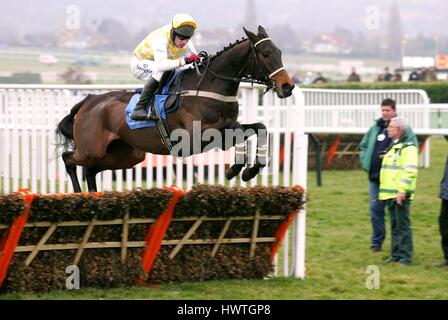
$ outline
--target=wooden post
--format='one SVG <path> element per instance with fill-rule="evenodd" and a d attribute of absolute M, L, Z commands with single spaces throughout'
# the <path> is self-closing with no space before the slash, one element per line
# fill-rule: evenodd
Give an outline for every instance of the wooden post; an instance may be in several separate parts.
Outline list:
<path fill-rule="evenodd" d="M 174 259 L 174 258 L 184 245 L 186 242 L 197 229 L 203 221 L 205 217 L 203 216 L 196 221 L 188 231 L 182 238 L 180 241 L 170 254 L 169 257 L 170 259 Z"/>
<path fill-rule="evenodd" d="M 126 260 L 127 250 L 127 245 L 129 229 L 129 215 L 130 217 L 129 211 L 127 211 L 124 216 L 123 221 L 122 244 L 121 242 L 121 263 L 124 264 Z"/>
<path fill-rule="evenodd" d="M 47 231 L 38 243 L 30 254 L 25 261 L 25 265 L 28 266 L 29 266 L 35 257 L 38 253 L 41 248 L 48 240 L 52 234 L 53 234 L 57 227 L 58 226 L 56 222 L 49 227 Z"/>
<path fill-rule="evenodd" d="M 229 218 L 225 223 L 225 224 L 212 250 L 211 256 L 214 257 L 216 254 L 222 242 L 225 235 L 229 228 L 232 221 L 232 218 Z"/>
<path fill-rule="evenodd" d="M 79 262 L 84 250 L 90 236 L 93 230 L 94 225 L 96 220 L 94 219 L 93 219 L 88 226 L 85 233 L 84 234 L 81 242 L 76 253 L 73 263 L 74 265 L 78 265 Z"/>
<path fill-rule="evenodd" d="M 256 244 L 259 226 L 260 216 L 258 209 L 254 217 L 254 221 L 252 233 L 250 251 L 250 258 L 253 258 L 255 254 Z"/>

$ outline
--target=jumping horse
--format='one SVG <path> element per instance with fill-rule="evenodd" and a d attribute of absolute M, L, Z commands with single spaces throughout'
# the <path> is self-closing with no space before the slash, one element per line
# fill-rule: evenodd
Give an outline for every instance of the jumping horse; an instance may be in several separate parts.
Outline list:
<path fill-rule="evenodd" d="M 218 129 L 224 136 L 231 130 L 251 131 L 250 135 L 257 134 L 257 152 L 254 164 L 243 171 L 242 180 L 248 181 L 257 175 L 267 162 L 267 130 L 263 123 L 241 124 L 237 121 L 238 111 L 237 91 L 241 82 L 259 83 L 267 87 L 266 91 L 274 90 L 279 98 L 286 98 L 291 95 L 294 88 L 293 82 L 283 66 L 281 53 L 263 27 L 259 26 L 257 35 L 243 28 L 248 38 L 239 40 L 213 55 L 207 57 L 193 69 L 185 70 L 181 85 L 182 91 L 175 93 L 178 99 L 178 107 L 174 112 L 167 114 L 166 123 L 169 130 L 182 129 L 192 136 L 194 121 L 200 121 L 202 131 L 209 129 Z M 59 122 L 56 131 L 60 139 L 59 145 L 65 146 L 62 156 L 67 171 L 72 181 L 75 192 L 82 192 L 76 173 L 76 166 L 83 166 L 89 191 L 97 191 L 95 179 L 96 174 L 104 170 L 111 170 L 131 168 L 145 159 L 145 152 L 164 155 L 169 154 L 156 127 L 131 130 L 125 120 L 125 109 L 134 93 L 125 91 L 113 91 L 103 94 L 89 95 L 73 107 L 68 115 Z M 223 151 L 235 145 L 235 163 L 226 170 L 226 178 L 231 179 L 240 173 L 247 161 L 246 144 L 233 138 L 231 143 L 223 144 Z M 196 154 L 205 151 L 200 149 Z"/>

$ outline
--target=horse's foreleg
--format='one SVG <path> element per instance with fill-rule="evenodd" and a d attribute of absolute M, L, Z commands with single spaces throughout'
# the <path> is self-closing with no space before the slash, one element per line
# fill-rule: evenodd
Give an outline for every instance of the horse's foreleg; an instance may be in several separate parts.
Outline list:
<path fill-rule="evenodd" d="M 237 122 L 232 129 L 232 135 L 231 140 L 232 138 L 232 143 L 235 147 L 235 163 L 231 167 L 227 169 L 226 174 L 226 178 L 229 180 L 237 176 L 245 165 L 247 161 L 246 141 L 247 137 L 245 137 L 243 128 L 240 123 Z M 228 147 L 226 142 L 228 137 L 224 136 L 225 142 L 223 143 L 224 151 Z M 226 132 L 225 135 L 230 133 Z"/>
<path fill-rule="evenodd" d="M 227 179 L 230 180 L 235 177 L 240 173 L 242 169 L 245 165 L 247 160 L 246 155 L 246 143 L 244 142 L 244 143 L 235 145 L 235 162 L 232 166 L 227 169 L 225 174 Z"/>
<path fill-rule="evenodd" d="M 74 151 L 67 151 L 62 154 L 62 158 L 64 162 L 66 169 L 67 172 L 72 182 L 74 192 L 80 192 L 82 191 L 79 183 L 78 177 L 76 173 L 76 164 L 74 161 L 73 157 Z"/>
<path fill-rule="evenodd" d="M 254 130 L 257 137 L 257 149 L 255 161 L 254 165 L 245 169 L 242 174 L 242 181 L 248 181 L 254 178 L 267 164 L 268 145 L 267 136 L 267 129 L 265 125 L 261 123 L 256 123 L 252 124 L 242 124 L 244 131 L 250 129 Z"/>

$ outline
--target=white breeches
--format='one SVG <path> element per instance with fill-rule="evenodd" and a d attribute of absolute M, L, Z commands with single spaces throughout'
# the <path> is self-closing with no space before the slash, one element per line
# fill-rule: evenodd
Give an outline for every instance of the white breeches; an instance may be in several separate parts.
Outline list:
<path fill-rule="evenodd" d="M 141 80 L 146 81 L 152 76 L 155 80 L 160 81 L 163 74 L 163 72 L 159 72 L 155 71 L 155 62 L 151 60 L 141 60 L 134 56 L 131 60 L 130 65 L 131 70 L 137 79 Z"/>

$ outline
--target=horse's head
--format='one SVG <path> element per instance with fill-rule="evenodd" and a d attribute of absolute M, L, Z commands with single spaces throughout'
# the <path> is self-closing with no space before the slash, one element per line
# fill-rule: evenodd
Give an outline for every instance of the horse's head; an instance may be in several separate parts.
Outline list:
<path fill-rule="evenodd" d="M 262 26 L 259 26 L 257 35 L 243 28 L 252 46 L 255 57 L 256 63 L 259 67 L 254 70 L 253 76 L 259 80 L 265 81 L 268 84 L 275 83 L 274 89 L 279 98 L 285 98 L 290 96 L 295 86 L 291 78 L 283 66 L 281 55 L 281 50 L 277 48 Z"/>

